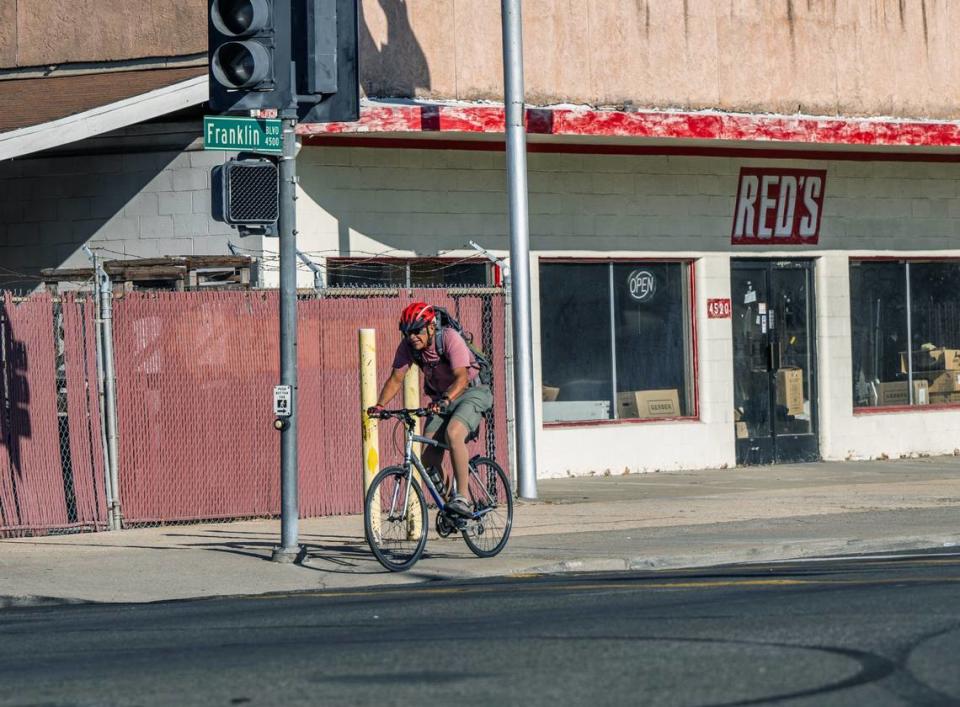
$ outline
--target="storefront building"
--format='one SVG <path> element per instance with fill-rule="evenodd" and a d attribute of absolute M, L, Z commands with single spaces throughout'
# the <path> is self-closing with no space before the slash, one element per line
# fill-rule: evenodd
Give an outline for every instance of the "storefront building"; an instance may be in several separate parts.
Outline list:
<path fill-rule="evenodd" d="M 846 0 L 824 3 L 625 1 L 576 4 L 547 0 L 525 10 L 526 86 L 539 475 L 544 477 L 952 453 L 960 444 L 960 115 L 954 98 L 960 74 L 953 40 L 960 4 Z M 0 92 L 10 107 L 0 124 L 0 284 L 33 287 L 43 267 L 87 267 L 84 244 L 111 258 L 224 253 L 237 247 L 260 260 L 261 285 L 277 284 L 275 240 L 243 238 L 212 217 L 210 170 L 230 155 L 203 151 L 200 126 L 206 97 L 205 7 L 181 0 L 176 24 L 159 8 L 132 26 L 113 0 L 99 13 L 118 25 L 95 42 L 81 37 L 60 46 L 41 40 L 63 6 L 44 2 L 12 8 L 0 40 Z M 503 257 L 509 253 L 498 4 L 362 1 L 360 18 L 361 118 L 357 124 L 300 125 L 298 248 L 322 270 L 325 285 L 496 284 L 499 276 L 470 246 L 470 240 Z M 314 274 L 304 267 L 301 285 L 314 285 Z"/>
<path fill-rule="evenodd" d="M 766 140 L 736 146 L 701 138 L 671 143 L 685 127 L 658 128 L 665 114 L 620 114 L 633 125 L 613 135 L 537 135 L 543 111 L 533 121 L 529 167 L 539 474 L 546 477 L 839 459 L 858 459 L 953 453 L 960 441 L 960 293 L 960 175 L 954 142 L 960 131 L 953 123 L 858 122 L 858 139 L 839 141 L 844 121 L 795 119 L 790 128 L 768 118 L 754 118 L 755 136 L 766 130 Z M 493 134 L 468 127 L 483 122 L 462 107 L 432 134 L 389 131 L 367 138 L 342 125 L 343 134 L 306 135 L 301 160 L 301 249 L 353 257 L 328 261 L 332 278 L 346 263 L 358 268 L 371 253 L 388 253 L 402 263 L 440 256 L 472 271 L 465 279 L 488 277 L 467 243 L 471 240 L 501 255 L 507 254 L 504 156 Z M 885 135 L 919 132 L 925 145 L 870 144 Z M 557 109 L 548 121 L 554 131 L 574 116 Z M 610 113 L 589 120 L 612 122 Z"/>

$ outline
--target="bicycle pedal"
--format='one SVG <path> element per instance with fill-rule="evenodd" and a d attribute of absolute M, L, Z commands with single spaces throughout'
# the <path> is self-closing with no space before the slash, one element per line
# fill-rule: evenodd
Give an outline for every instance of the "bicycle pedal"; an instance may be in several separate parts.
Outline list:
<path fill-rule="evenodd" d="M 442 523 L 444 529 L 449 528 L 451 532 L 465 530 L 472 526 L 476 526 L 476 522 L 471 518 L 461 516 L 452 514 L 443 513 L 442 516 L 438 516 L 438 523 Z"/>

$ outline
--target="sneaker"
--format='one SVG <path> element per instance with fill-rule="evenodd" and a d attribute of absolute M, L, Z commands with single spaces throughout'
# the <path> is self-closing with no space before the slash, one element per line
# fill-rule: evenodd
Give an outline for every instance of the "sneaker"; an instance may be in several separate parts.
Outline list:
<path fill-rule="evenodd" d="M 471 517 L 473 513 L 468 499 L 460 495 L 457 495 L 446 504 L 445 510 L 454 514 L 466 517 Z"/>

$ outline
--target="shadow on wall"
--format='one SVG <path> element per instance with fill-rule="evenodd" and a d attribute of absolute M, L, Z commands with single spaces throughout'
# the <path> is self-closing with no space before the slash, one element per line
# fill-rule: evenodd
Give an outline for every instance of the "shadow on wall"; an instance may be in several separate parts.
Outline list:
<path fill-rule="evenodd" d="M 83 154 L 59 155 L 51 151 L 13 162 L 0 163 L 0 211 L 8 216 L 0 224 L 0 289 L 30 289 L 40 284 L 39 272 L 45 268 L 86 268 L 91 265 L 80 249 L 84 244 L 103 249 L 103 257 L 120 259 L 194 254 L 196 238 L 210 235 L 209 213 L 193 213 L 196 205 L 190 194 L 205 189 L 209 168 L 174 169 L 171 164 L 196 136 L 192 133 L 175 144 L 165 144 L 162 152 L 131 152 L 123 154 Z"/>
<path fill-rule="evenodd" d="M 360 81 L 364 94 L 368 97 L 393 98 L 414 98 L 419 94 L 430 93 L 431 79 L 426 57 L 412 29 L 406 0 L 361 0 L 359 30 Z M 351 253 L 349 232 L 351 225 L 349 217 L 345 218 L 337 207 L 327 203 L 323 207 L 338 217 L 338 248 L 340 256 Z M 377 25 L 369 8 L 379 6 L 385 22 L 386 38 L 379 46 L 371 28 L 371 20 Z"/>
<path fill-rule="evenodd" d="M 379 47 L 370 26 L 371 14 L 367 8 L 374 6 L 373 0 L 365 0 L 360 3 L 359 43 L 360 63 L 360 80 L 363 90 L 368 97 L 390 97 L 413 98 L 420 94 L 428 93 L 431 87 L 430 74 L 425 55 L 412 30 L 406 0 L 375 0 L 384 15 L 386 24 L 386 39 Z"/>
<path fill-rule="evenodd" d="M 31 428 L 29 411 L 30 391 L 26 376 L 27 362 L 25 345 L 15 338 L 7 312 L 9 298 L 0 297 L 0 527 L 18 524 L 21 514 L 18 506 L 18 488 L 23 482 L 23 473 L 20 444 L 21 438 L 30 438 Z"/>

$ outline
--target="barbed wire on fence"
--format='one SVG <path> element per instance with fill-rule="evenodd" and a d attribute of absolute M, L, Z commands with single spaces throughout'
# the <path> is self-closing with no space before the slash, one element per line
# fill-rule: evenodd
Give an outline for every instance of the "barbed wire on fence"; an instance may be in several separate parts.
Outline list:
<path fill-rule="evenodd" d="M 477 270 L 468 276 L 460 269 L 466 265 L 489 265 L 484 258 L 475 254 L 462 255 L 468 244 L 455 248 L 440 250 L 434 255 L 418 256 L 400 248 L 388 248 L 378 251 L 356 250 L 345 256 L 337 249 L 326 249 L 303 251 L 308 258 L 317 259 L 312 268 L 303 262 L 296 262 L 297 271 L 306 274 L 323 273 L 326 287 L 332 289 L 343 287 L 424 287 L 428 288 L 457 286 L 464 287 L 489 285 L 489 274 L 478 277 Z M 50 282 L 50 278 L 0 265 L 0 287 L 11 290 L 10 285 L 19 285 L 24 291 L 23 295 L 45 282 Z M 230 244 L 232 249 L 250 256 L 261 273 L 276 273 L 279 269 L 279 256 L 273 251 Z M 97 245 L 90 248 L 102 256 L 116 256 L 115 260 L 139 260 L 139 258 L 107 246 Z M 82 288 L 93 286 L 94 278 L 70 280 Z M 162 288 L 138 287 L 138 289 L 168 289 Z M 457 252 L 459 256 L 447 256 Z"/>

